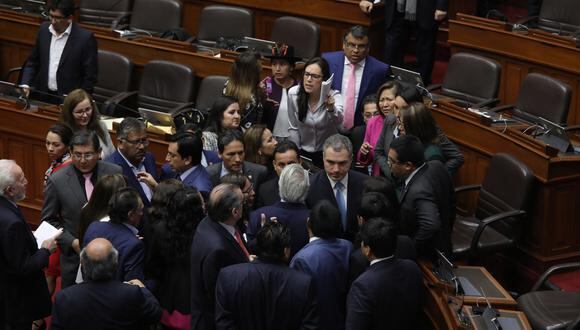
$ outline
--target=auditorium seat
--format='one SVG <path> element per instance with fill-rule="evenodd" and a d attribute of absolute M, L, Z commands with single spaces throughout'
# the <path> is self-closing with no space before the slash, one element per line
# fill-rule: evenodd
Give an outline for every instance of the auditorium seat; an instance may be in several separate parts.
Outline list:
<path fill-rule="evenodd" d="M 103 103 L 112 97 L 121 93 L 129 91 L 132 78 L 133 64 L 131 60 L 125 56 L 121 54 L 100 49 L 98 52 L 98 65 L 99 69 L 98 74 L 98 81 L 94 88 L 93 97 L 96 102 Z M 104 114 L 108 114 L 107 111 L 103 111 Z"/>
<path fill-rule="evenodd" d="M 182 14 L 182 3 L 178 0 L 135 0 L 133 7 L 133 12 L 131 16 L 130 25 L 131 29 L 135 31 L 144 31 L 156 35 L 160 35 L 169 30 L 181 28 Z"/>
<path fill-rule="evenodd" d="M 458 214 L 452 229 L 452 235 L 453 253 L 456 258 L 462 258 L 495 252 L 514 246 L 519 235 L 522 223 L 525 218 L 533 187 L 534 177 L 532 171 L 523 163 L 511 155 L 503 153 L 499 153 L 493 156 L 482 185 L 470 185 L 457 188 L 456 193 L 474 190 L 479 190 L 479 196 L 474 214 L 470 216 L 463 216 Z"/>
<path fill-rule="evenodd" d="M 213 104 L 215 100 L 218 96 L 222 95 L 224 87 L 225 82 L 229 79 L 227 76 L 214 75 L 205 77 L 201 82 L 199 87 L 195 105 L 197 109 L 204 111 L 209 111 Z"/>
<path fill-rule="evenodd" d="M 246 36 L 252 37 L 254 34 L 254 21 L 253 12 L 248 9 L 238 7 L 218 5 L 205 6 L 201 12 L 198 25 L 197 40 L 201 45 L 210 46 L 214 46 L 219 37 L 230 38 L 242 38 Z"/>
<path fill-rule="evenodd" d="M 316 56 L 319 54 L 320 42 L 320 29 L 319 25 L 309 20 L 301 18 L 289 16 L 284 16 L 277 19 L 274 23 L 271 34 L 271 40 L 280 43 L 285 43 L 294 46 L 295 51 L 295 55 L 304 59 L 308 59 Z"/>
<path fill-rule="evenodd" d="M 572 34 L 580 29 L 580 1 L 576 0 L 543 0 L 539 15 L 537 19 L 537 23 L 539 28 L 552 33 L 563 34 Z"/>
<path fill-rule="evenodd" d="M 131 13 L 131 0 L 80 0 L 79 5 L 79 22 L 82 23 L 108 27 L 114 27 L 119 24 L 127 23 Z"/>

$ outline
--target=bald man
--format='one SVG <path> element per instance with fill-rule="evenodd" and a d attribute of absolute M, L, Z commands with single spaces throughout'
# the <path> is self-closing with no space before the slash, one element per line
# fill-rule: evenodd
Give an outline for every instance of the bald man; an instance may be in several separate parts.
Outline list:
<path fill-rule="evenodd" d="M 95 238 L 80 252 L 81 268 L 85 282 L 67 288 L 57 293 L 52 313 L 52 329 L 136 329 L 145 329 L 150 324 L 158 322 L 161 318 L 162 310 L 156 299 L 144 286 L 139 280 L 133 280 L 126 282 L 115 280 L 118 264 L 118 252 L 109 241 L 103 238 Z"/>

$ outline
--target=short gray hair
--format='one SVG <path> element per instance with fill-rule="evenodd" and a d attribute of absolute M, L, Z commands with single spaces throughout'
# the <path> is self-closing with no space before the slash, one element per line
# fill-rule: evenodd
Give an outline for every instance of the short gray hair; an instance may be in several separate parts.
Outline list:
<path fill-rule="evenodd" d="M 15 183 L 15 179 L 13 173 L 13 167 L 18 164 L 13 160 L 5 159 L 0 159 L 0 196 L 4 196 L 4 193 L 7 188 Z"/>
<path fill-rule="evenodd" d="M 140 132 L 146 130 L 146 126 L 144 122 L 138 119 L 131 117 L 126 117 L 119 125 L 117 131 L 117 139 L 126 139 L 131 132 Z"/>
<path fill-rule="evenodd" d="M 309 190 L 309 176 L 307 171 L 299 164 L 290 164 L 285 166 L 280 175 L 279 181 L 279 194 L 281 199 L 287 202 L 296 203 L 304 203 Z"/>
<path fill-rule="evenodd" d="M 86 247 L 82 250 L 80 255 L 83 277 L 84 280 L 99 281 L 105 281 L 114 279 L 116 277 L 118 269 L 118 252 L 115 248 L 111 246 L 111 250 L 107 256 L 107 257 L 99 259 L 93 259 L 88 256 L 86 252 Z"/>
<path fill-rule="evenodd" d="M 351 142 L 346 136 L 339 134 L 334 134 L 326 139 L 323 145 L 323 155 L 328 147 L 332 148 L 335 152 L 339 152 L 346 149 L 352 159 L 353 153 L 353 147 Z"/>

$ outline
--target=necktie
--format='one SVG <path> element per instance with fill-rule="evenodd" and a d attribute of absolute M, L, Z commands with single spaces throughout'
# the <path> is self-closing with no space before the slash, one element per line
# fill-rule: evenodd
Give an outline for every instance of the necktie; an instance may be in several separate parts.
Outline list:
<path fill-rule="evenodd" d="M 345 187 L 344 186 L 341 182 L 337 182 L 334 187 L 335 191 L 335 196 L 340 214 L 341 214 L 341 220 L 343 228 L 346 231 L 347 224 L 346 219 L 346 211 L 347 213 L 344 197 L 342 193 Z"/>
<path fill-rule="evenodd" d="M 351 69 L 347 84 L 345 94 L 344 114 L 343 125 L 346 129 L 350 129 L 354 126 L 355 103 L 356 78 L 356 65 L 351 63 L 349 64 Z"/>
<path fill-rule="evenodd" d="M 87 201 L 91 199 L 90 198 L 92 194 L 94 188 L 93 184 L 91 180 L 92 173 L 86 173 L 88 174 L 83 174 L 83 175 L 85 179 L 85 189 L 87 200 Z"/>
<path fill-rule="evenodd" d="M 249 253 L 246 248 L 243 242 L 240 234 L 238 230 L 236 228 L 234 236 L 236 241 L 240 246 L 242 250 L 248 259 L 249 259 Z"/>

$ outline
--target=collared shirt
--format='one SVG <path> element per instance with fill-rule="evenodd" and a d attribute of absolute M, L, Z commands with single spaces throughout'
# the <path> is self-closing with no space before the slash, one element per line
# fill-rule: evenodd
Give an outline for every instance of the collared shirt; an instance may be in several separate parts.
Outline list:
<path fill-rule="evenodd" d="M 414 170 L 405 180 L 405 186 L 407 186 L 413 177 L 420 169 L 424 167 L 426 163 L 424 163 L 424 164 Z"/>
<path fill-rule="evenodd" d="M 131 230 L 132 233 L 137 236 L 138 234 L 138 229 L 136 228 L 132 225 L 128 223 L 123 223 L 123 225 L 124 225 Z"/>
<path fill-rule="evenodd" d="M 207 160 L 204 153 L 202 152 L 201 158 L 201 162 L 200 163 L 204 168 L 208 166 Z"/>
<path fill-rule="evenodd" d="M 65 47 L 72 28 L 72 22 L 62 34 L 58 35 L 57 34 L 52 25 L 49 26 L 49 30 L 52 35 L 50 47 L 49 58 L 48 81 L 48 86 L 49 90 L 53 91 L 57 91 L 58 88 L 57 83 L 57 73 L 63 51 Z"/>
<path fill-rule="evenodd" d="M 234 238 L 235 240 L 235 234 L 236 228 L 233 226 L 223 223 L 224 222 L 219 222 L 220 225 L 227 230 L 229 234 L 231 234 Z"/>
<path fill-rule="evenodd" d="M 220 178 L 224 176 L 229 174 L 230 173 L 226 168 L 223 163 L 222 161 L 221 167 Z"/>
<path fill-rule="evenodd" d="M 195 165 L 197 166 L 193 166 L 185 171 L 179 175 L 180 180 L 183 182 L 199 165 Z"/>
<path fill-rule="evenodd" d="M 348 201 L 347 197 L 348 185 L 348 172 L 340 182 L 344 185 L 344 189 L 342 189 L 341 194 L 343 195 L 343 199 L 345 203 L 345 209 L 348 210 Z M 336 196 L 336 191 L 335 186 L 338 181 L 333 180 L 327 175 L 334 193 Z"/>
<path fill-rule="evenodd" d="M 143 161 L 140 163 L 138 167 L 134 166 L 124 155 L 119 149 L 117 149 L 122 157 L 130 168 L 137 179 L 145 194 L 148 200 L 151 201 L 152 193 L 151 188 L 144 182 L 139 181 L 138 178 L 137 174 L 140 172 L 146 172 L 146 170 Z"/>
<path fill-rule="evenodd" d="M 354 99 L 355 111 L 359 95 L 360 88 L 362 80 L 363 73 L 366 62 L 366 58 L 355 64 L 355 70 L 356 68 L 355 75 L 356 80 L 355 83 L 355 95 Z M 346 90 L 348 85 L 348 81 L 352 70 L 351 63 L 345 55 L 344 59 L 343 74 L 342 79 L 341 92 L 344 96 L 347 92 Z"/>
<path fill-rule="evenodd" d="M 394 258 L 394 255 L 389 256 L 384 258 L 378 258 L 371 261 L 370 263 L 371 267 L 372 265 L 382 261 L 388 260 Z"/>
<path fill-rule="evenodd" d="M 319 237 L 313 236 L 309 238 L 309 243 L 312 242 L 313 242 L 320 239 Z"/>

